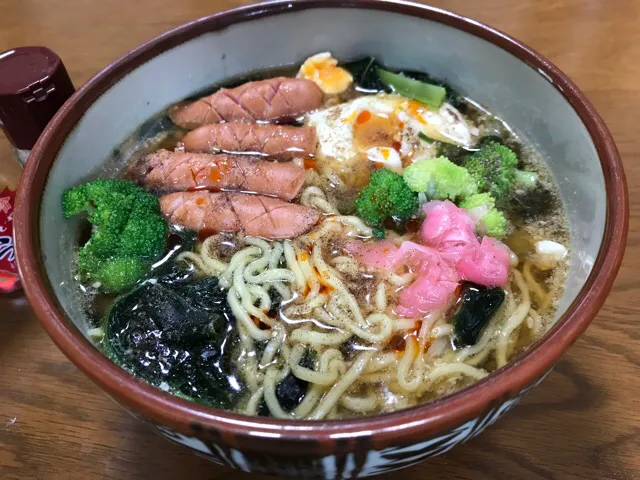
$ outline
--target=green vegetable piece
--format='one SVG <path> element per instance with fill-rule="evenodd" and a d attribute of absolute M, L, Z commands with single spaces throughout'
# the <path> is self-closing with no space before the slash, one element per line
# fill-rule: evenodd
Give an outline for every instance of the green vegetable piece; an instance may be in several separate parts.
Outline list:
<path fill-rule="evenodd" d="M 464 161 L 463 165 L 475 180 L 479 191 L 490 193 L 496 200 L 500 201 L 505 200 L 509 193 L 515 178 L 515 173 L 518 162 L 517 155 L 510 149 L 496 142 L 489 142 L 483 146 Z"/>
<path fill-rule="evenodd" d="M 500 239 L 506 237 L 509 233 L 509 223 L 503 213 L 496 209 L 491 209 L 482 219 L 485 229 L 486 235 Z"/>
<path fill-rule="evenodd" d="M 478 220 L 485 234 L 500 239 L 505 237 L 509 234 L 510 228 L 509 222 L 503 213 L 495 208 L 496 200 L 488 193 L 481 193 L 467 197 L 459 203 L 459 207 L 469 211 L 472 217 Z"/>
<path fill-rule="evenodd" d="M 484 207 L 488 210 L 495 207 L 495 199 L 488 193 L 478 193 L 480 194 L 475 194 L 468 197 L 459 202 L 458 206 L 466 210 L 470 210 L 475 209 L 480 207 Z"/>
<path fill-rule="evenodd" d="M 108 292 L 117 292 L 129 288 L 145 277 L 152 265 L 165 253 L 167 245 L 168 225 L 161 213 L 157 198 L 132 182 L 116 179 L 98 179 L 89 183 L 72 188 L 64 192 L 62 199 L 62 211 L 66 218 L 85 212 L 90 223 L 94 226 L 91 238 L 78 252 L 78 270 L 84 280 L 94 283 L 99 283 L 101 290 Z"/>
<path fill-rule="evenodd" d="M 165 220 L 161 215 L 145 214 L 140 213 L 131 215 L 130 220 L 125 226 L 121 232 L 119 253 L 123 255 L 132 256 L 146 256 L 152 258 L 158 258 L 163 254 L 166 249 L 167 225 Z"/>
<path fill-rule="evenodd" d="M 70 218 L 75 215 L 85 211 L 93 210 L 90 204 L 89 192 L 86 186 L 82 185 L 68 190 L 63 193 L 62 202 L 63 213 L 66 218 Z"/>
<path fill-rule="evenodd" d="M 530 189 L 535 188 L 538 182 L 538 174 L 534 172 L 527 171 L 516 169 L 515 172 L 515 181 L 517 185 L 523 188 Z"/>
<path fill-rule="evenodd" d="M 428 143 L 432 143 L 436 141 L 436 140 L 428 136 L 424 133 L 423 132 L 419 132 L 418 134 L 418 138 L 419 138 L 425 142 Z"/>
<path fill-rule="evenodd" d="M 103 290 L 111 292 L 117 292 L 129 288 L 134 285 L 147 273 L 148 267 L 147 263 L 143 260 L 136 258 L 119 257 L 117 256 L 106 261 L 102 261 L 97 270 L 93 270 L 93 278 L 100 283 Z"/>
<path fill-rule="evenodd" d="M 377 239 L 384 239 L 386 234 L 385 229 L 383 228 L 374 228 L 372 231 L 373 237 Z"/>
<path fill-rule="evenodd" d="M 437 156 L 443 156 L 449 159 L 453 163 L 459 166 L 461 166 L 466 158 L 474 152 L 464 147 L 450 143 L 443 142 L 441 141 L 437 141 L 437 151 L 436 149 Z"/>
<path fill-rule="evenodd" d="M 401 74 L 397 74 L 378 68 L 378 74 L 383 83 L 398 94 L 418 101 L 435 108 L 441 107 L 444 102 L 447 93 L 444 87 L 431 84 L 412 79 Z"/>
<path fill-rule="evenodd" d="M 356 208 L 357 214 L 364 222 L 373 227 L 381 228 L 386 220 L 390 218 L 397 220 L 407 220 L 415 213 L 419 206 L 417 193 L 413 192 L 405 182 L 401 176 L 387 169 L 379 169 L 370 176 L 369 184 L 359 194 L 356 200 Z"/>
<path fill-rule="evenodd" d="M 445 157 L 438 157 L 430 159 L 420 160 L 409 166 L 403 171 L 403 177 L 408 186 L 415 192 L 425 192 L 430 199 L 448 200 L 454 200 L 457 198 L 472 195 L 477 192 L 477 186 L 473 178 L 465 168 L 456 165 L 450 161 Z"/>

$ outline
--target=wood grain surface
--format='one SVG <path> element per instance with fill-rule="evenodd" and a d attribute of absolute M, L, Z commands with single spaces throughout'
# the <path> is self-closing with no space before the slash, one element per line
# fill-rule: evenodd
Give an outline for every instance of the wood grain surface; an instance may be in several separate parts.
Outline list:
<path fill-rule="evenodd" d="M 505 0 L 437 0 L 430 3 L 470 16 L 514 35 L 548 57 L 577 82 L 599 110 L 612 131 L 625 162 L 632 208 L 630 233 L 625 261 L 609 300 L 585 335 L 577 342 L 543 384 L 508 415 L 479 437 L 443 456 L 413 468 L 381 478 L 427 479 L 640 479 L 640 332 L 640 216 L 640 178 L 638 114 L 640 103 L 640 0 Z M 61 354 L 41 328 L 23 295 L 0 296 L 0 479 L 235 479 L 261 478 L 220 468 L 162 439 L 118 407 Z M 140 43 L 172 27 L 210 13 L 250 2 L 235 0 L 0 0 L 0 50 L 29 44 L 46 45 L 61 54 L 77 87 L 104 66 Z M 8 141 L 0 138 L 0 162 L 11 161 Z"/>

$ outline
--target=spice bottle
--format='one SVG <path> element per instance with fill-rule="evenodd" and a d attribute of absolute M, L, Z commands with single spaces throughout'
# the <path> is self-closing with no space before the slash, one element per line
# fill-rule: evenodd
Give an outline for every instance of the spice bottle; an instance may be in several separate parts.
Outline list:
<path fill-rule="evenodd" d="M 0 293 L 11 292 L 19 287 L 19 280 L 15 258 L 13 234 L 13 210 L 16 190 L 22 170 L 22 165 L 27 161 L 29 153 L 47 124 L 63 104 L 74 93 L 74 87 L 60 58 L 52 51 L 44 47 L 20 47 L 0 53 L 0 126 L 11 144 L 15 157 L 0 149 Z"/>

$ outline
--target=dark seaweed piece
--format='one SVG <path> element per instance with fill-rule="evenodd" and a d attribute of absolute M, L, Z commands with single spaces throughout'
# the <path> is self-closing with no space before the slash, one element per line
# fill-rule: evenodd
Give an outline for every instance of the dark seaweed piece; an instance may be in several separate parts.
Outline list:
<path fill-rule="evenodd" d="M 482 331 L 502 304 L 505 298 L 505 293 L 503 289 L 497 287 L 489 288 L 468 282 L 465 282 L 462 287 L 462 292 L 460 300 L 460 307 L 453 320 L 456 344 L 459 346 L 475 345 Z"/>
<path fill-rule="evenodd" d="M 358 352 L 358 345 L 354 337 L 351 337 L 348 339 L 339 346 L 339 350 L 343 355 L 346 360 L 353 360 Z"/>
<path fill-rule="evenodd" d="M 233 352 L 238 342 L 238 338 L 232 322 L 227 327 L 226 332 L 222 332 L 218 337 L 224 339 L 220 342 L 208 342 L 201 350 L 195 362 L 198 370 L 198 380 L 195 384 L 196 388 L 201 392 L 200 397 L 207 400 L 217 398 L 217 402 L 225 408 L 232 406 L 241 398 L 244 391 L 244 384 L 240 377 L 236 375 Z"/>
<path fill-rule="evenodd" d="M 539 183 L 534 189 L 515 189 L 511 191 L 508 202 L 506 202 L 504 207 L 508 214 L 512 215 L 526 221 L 530 221 L 549 214 L 558 208 L 558 201 L 551 191 Z"/>
<path fill-rule="evenodd" d="M 121 297 L 111 309 L 105 321 L 105 337 L 103 344 L 106 353 L 117 363 L 127 370 L 151 384 L 170 391 L 174 394 L 220 408 L 231 408 L 239 399 L 244 389 L 242 382 L 235 374 L 232 358 L 232 353 L 238 341 L 224 291 L 219 286 L 216 278 L 208 278 L 187 285 L 165 282 L 160 278 L 156 284 L 148 283 Z"/>
<path fill-rule="evenodd" d="M 442 142 L 438 142 L 437 147 L 437 156 L 443 156 L 447 158 L 456 165 L 461 166 L 465 159 L 470 155 L 476 150 L 475 148 L 469 149 L 458 145 Z"/>
<path fill-rule="evenodd" d="M 174 260 L 179 254 L 185 251 L 193 251 L 197 238 L 197 233 L 172 225 L 167 243 L 167 252 L 163 259 L 152 267 L 152 273 L 149 277 L 153 280 L 148 280 L 142 283 L 143 285 L 150 282 L 158 282 L 170 287 L 184 285 L 195 281 L 195 269 L 182 262 L 177 264 Z"/>
<path fill-rule="evenodd" d="M 479 149 L 486 145 L 490 143 L 498 143 L 504 146 L 504 142 L 502 137 L 498 135 L 486 135 L 479 139 L 478 144 L 478 149 Z"/>
<path fill-rule="evenodd" d="M 168 287 L 172 287 L 176 288 L 183 285 L 186 285 L 192 282 L 196 281 L 196 271 L 194 267 L 184 264 L 171 263 L 172 265 L 163 269 L 163 275 L 159 278 L 146 280 L 143 284 L 152 283 L 159 283 Z"/>
<path fill-rule="evenodd" d="M 268 315 L 275 317 L 275 316 L 280 308 L 283 299 L 280 293 L 276 289 L 272 287 L 268 291 L 269 296 L 271 300 L 271 308 Z"/>
<path fill-rule="evenodd" d="M 286 411 L 291 411 L 301 403 L 307 392 L 308 382 L 300 379 L 290 372 L 281 382 L 276 389 L 276 396 L 282 408 Z M 300 366 L 311 369 L 314 367 L 316 354 L 315 350 L 307 350 L 302 358 L 300 362 Z"/>
<path fill-rule="evenodd" d="M 258 407 L 257 411 L 257 415 L 259 416 L 266 417 L 270 417 L 271 415 L 270 411 L 265 401 L 263 400 L 262 400 Z"/>
<path fill-rule="evenodd" d="M 193 283 L 188 284 L 179 288 L 178 291 L 181 296 L 190 300 L 191 304 L 202 311 L 211 312 L 215 312 L 220 310 L 220 306 L 224 304 L 226 307 L 226 294 L 219 285 L 217 277 L 208 277 Z M 222 334 L 224 331 L 216 331 L 215 334 Z M 215 328 L 215 325 L 211 325 Z"/>
<path fill-rule="evenodd" d="M 355 83 L 359 88 L 368 92 L 379 92 L 388 91 L 387 87 L 380 79 L 377 72 L 378 64 L 376 60 L 372 57 L 367 57 L 362 59 L 344 64 L 341 66 L 351 73 Z"/>

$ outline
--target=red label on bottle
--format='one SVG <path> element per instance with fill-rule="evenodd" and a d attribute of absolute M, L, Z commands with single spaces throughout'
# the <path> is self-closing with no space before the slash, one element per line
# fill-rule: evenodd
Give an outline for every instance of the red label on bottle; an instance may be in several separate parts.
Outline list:
<path fill-rule="evenodd" d="M 13 210 L 15 198 L 15 192 L 6 188 L 0 194 L 0 292 L 8 292 L 17 289 L 19 279 L 17 267 L 15 260 L 15 248 L 13 236 Z"/>

